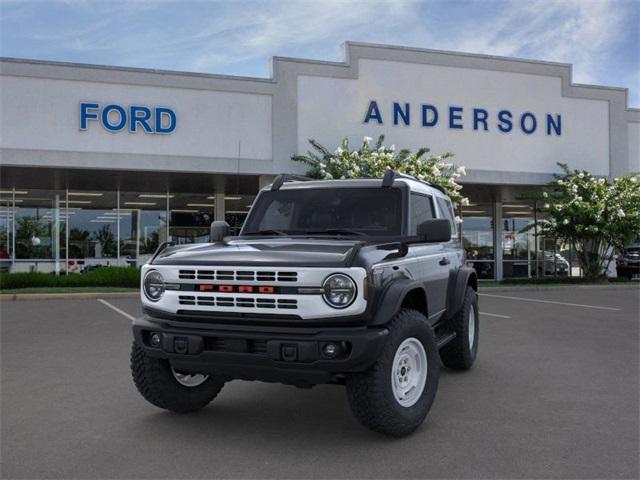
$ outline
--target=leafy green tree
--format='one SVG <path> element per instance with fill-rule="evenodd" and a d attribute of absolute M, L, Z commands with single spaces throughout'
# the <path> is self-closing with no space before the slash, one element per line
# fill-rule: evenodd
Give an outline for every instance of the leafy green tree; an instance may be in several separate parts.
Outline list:
<path fill-rule="evenodd" d="M 565 163 L 558 163 L 562 171 L 541 195 L 542 208 L 540 210 L 546 217 L 541 223 L 542 234 L 570 243 L 577 253 L 579 262 L 585 277 L 593 279 L 604 275 L 616 249 L 618 250 L 634 240 L 640 233 L 640 174 L 630 174 L 611 180 L 597 178 L 585 170 L 571 170 Z"/>
<path fill-rule="evenodd" d="M 456 180 L 466 174 L 465 167 L 459 167 L 447 161 L 453 156 L 452 152 L 439 155 L 428 155 L 431 149 L 424 147 L 413 153 L 407 149 L 396 151 L 394 144 L 389 147 L 384 146 L 384 135 L 380 135 L 376 143 L 372 145 L 372 138 L 364 137 L 363 142 L 358 149 L 351 149 L 349 141 L 345 136 L 340 145 L 333 153 L 313 139 L 309 139 L 312 149 L 308 151 L 306 155 L 294 155 L 291 160 L 307 164 L 309 168 L 307 175 L 313 178 L 324 179 L 369 178 L 381 178 L 389 168 L 401 173 L 409 174 L 438 186 L 443 187 L 454 203 L 468 205 L 468 199 L 461 194 L 462 186 L 458 184 Z"/>

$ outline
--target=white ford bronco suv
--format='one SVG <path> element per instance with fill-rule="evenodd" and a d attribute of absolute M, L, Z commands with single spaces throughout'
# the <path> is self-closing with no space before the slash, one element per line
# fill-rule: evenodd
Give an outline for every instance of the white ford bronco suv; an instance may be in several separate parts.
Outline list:
<path fill-rule="evenodd" d="M 452 369 L 470 369 L 477 355 L 479 320 L 476 271 L 464 265 L 464 253 L 458 238 L 451 201 L 441 190 L 427 183 L 389 170 L 383 179 L 317 181 L 283 174 L 259 193 L 238 237 L 229 237 L 226 222 L 213 222 L 210 243 L 183 245 L 162 244 L 142 272 L 142 316 L 134 321 L 131 365 L 134 382 L 144 398 L 158 407 L 178 413 L 201 409 L 217 396 L 226 382 L 236 379 L 278 382 L 303 387 L 327 383 L 345 385 L 351 409 L 359 422 L 376 431 L 395 436 L 407 435 L 419 427 L 430 410 L 437 390 L 441 364 Z"/>

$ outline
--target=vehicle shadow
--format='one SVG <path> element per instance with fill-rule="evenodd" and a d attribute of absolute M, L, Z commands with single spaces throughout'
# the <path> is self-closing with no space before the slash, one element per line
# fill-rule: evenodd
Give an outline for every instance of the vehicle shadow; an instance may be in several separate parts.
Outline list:
<path fill-rule="evenodd" d="M 180 438 L 184 442 L 199 442 L 242 437 L 250 444 L 252 439 L 286 436 L 290 439 L 303 440 L 306 445 L 327 446 L 345 445 L 355 441 L 382 445 L 403 440 L 373 432 L 359 424 L 351 412 L 344 387 L 335 385 L 322 385 L 307 390 L 285 385 L 235 381 L 226 385 L 219 396 L 207 407 L 199 411 L 187 414 L 177 414 L 148 407 L 148 414 L 135 417 L 131 426 L 154 435 L 167 435 Z M 413 435 L 428 435 L 430 421 L 426 421 Z M 458 373 L 443 370 L 441 379 Z"/>

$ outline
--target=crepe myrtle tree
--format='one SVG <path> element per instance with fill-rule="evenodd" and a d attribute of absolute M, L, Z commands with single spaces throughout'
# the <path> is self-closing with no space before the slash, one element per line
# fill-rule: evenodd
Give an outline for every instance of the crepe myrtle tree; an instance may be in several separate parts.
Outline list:
<path fill-rule="evenodd" d="M 291 160 L 307 164 L 309 168 L 307 176 L 319 179 L 376 178 L 382 177 L 389 168 L 401 173 L 408 174 L 442 187 L 453 202 L 465 206 L 469 204 L 468 199 L 461 194 L 462 186 L 457 183 L 457 179 L 466 174 L 465 167 L 455 165 L 447 160 L 454 156 L 451 152 L 438 155 L 429 155 L 430 149 L 425 147 L 418 149 L 415 153 L 405 148 L 397 151 L 394 145 L 388 147 L 384 146 L 384 135 L 380 135 L 376 143 L 372 144 L 372 138 L 365 136 L 359 149 L 352 149 L 348 137 L 343 139 L 340 146 L 333 152 L 328 149 L 313 139 L 309 139 L 312 149 L 308 151 L 306 155 L 294 155 Z M 455 221 L 462 221 L 457 216 Z"/>
<path fill-rule="evenodd" d="M 640 232 L 640 174 L 630 174 L 611 180 L 596 177 L 587 171 L 571 170 L 565 163 L 558 163 L 562 171 L 541 194 L 539 210 L 546 216 L 540 223 L 541 233 L 571 244 L 577 253 L 579 263 L 585 277 L 591 279 L 604 276 L 615 252 L 634 240 Z"/>

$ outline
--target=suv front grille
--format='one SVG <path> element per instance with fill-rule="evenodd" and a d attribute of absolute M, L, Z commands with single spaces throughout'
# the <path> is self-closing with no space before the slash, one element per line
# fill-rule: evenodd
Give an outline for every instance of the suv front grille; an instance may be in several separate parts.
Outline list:
<path fill-rule="evenodd" d="M 298 278 L 297 272 L 293 271 L 267 271 L 241 270 L 226 270 L 196 269 L 181 269 L 179 272 L 179 279 L 186 280 L 208 280 L 231 281 L 243 281 L 248 282 L 252 281 L 267 282 L 297 282 Z"/>
<path fill-rule="evenodd" d="M 254 308 L 277 309 L 298 309 L 298 302 L 296 299 L 277 298 L 253 297 L 212 296 L 205 296 L 179 295 L 179 305 L 193 305 L 209 307 L 236 308 Z"/>

